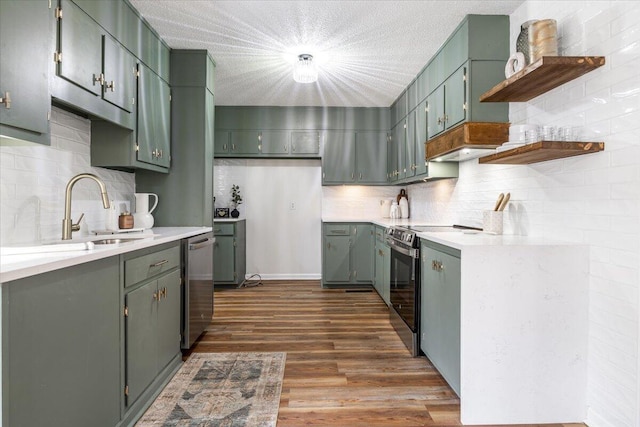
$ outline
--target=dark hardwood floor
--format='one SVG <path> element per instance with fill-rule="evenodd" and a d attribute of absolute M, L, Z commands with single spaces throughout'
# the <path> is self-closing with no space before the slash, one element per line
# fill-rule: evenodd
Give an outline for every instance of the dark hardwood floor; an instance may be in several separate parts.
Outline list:
<path fill-rule="evenodd" d="M 375 291 L 353 292 L 342 289 L 322 289 L 318 282 L 266 282 L 261 286 L 237 289 L 215 289 L 214 321 L 191 350 L 197 352 L 225 352 L 282 351 L 287 353 L 287 358 L 277 427 L 322 426 L 376 427 L 447 426 L 460 426 L 459 399 L 425 357 L 412 358 L 389 323 L 387 307 Z M 554 427 L 585 426 L 581 424 L 555 424 Z"/>

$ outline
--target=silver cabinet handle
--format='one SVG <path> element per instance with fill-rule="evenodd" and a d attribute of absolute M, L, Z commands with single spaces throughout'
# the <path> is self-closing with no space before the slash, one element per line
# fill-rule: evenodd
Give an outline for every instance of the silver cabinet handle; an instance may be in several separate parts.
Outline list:
<path fill-rule="evenodd" d="M 112 82 L 106 84 L 105 87 L 105 92 L 110 89 L 112 93 L 113 92 L 115 91 L 115 83 L 114 81 L 110 81 Z"/>
<path fill-rule="evenodd" d="M 4 96 L 0 97 L 0 104 L 4 104 L 7 109 L 10 109 L 11 107 L 11 101 L 10 94 L 8 91 L 4 93 Z"/>
<path fill-rule="evenodd" d="M 95 86 L 96 83 L 98 83 L 102 86 L 104 86 L 105 81 L 103 72 L 98 75 L 94 74 L 93 77 L 93 85 Z"/>
<path fill-rule="evenodd" d="M 150 264 L 150 267 L 156 267 L 160 266 L 169 262 L 169 261 L 165 259 L 165 260 L 160 261 L 153 264 Z"/>
<path fill-rule="evenodd" d="M 189 250 L 194 250 L 201 249 L 201 248 L 213 245 L 216 241 L 216 239 L 214 238 L 209 238 L 190 244 L 189 245 Z"/>

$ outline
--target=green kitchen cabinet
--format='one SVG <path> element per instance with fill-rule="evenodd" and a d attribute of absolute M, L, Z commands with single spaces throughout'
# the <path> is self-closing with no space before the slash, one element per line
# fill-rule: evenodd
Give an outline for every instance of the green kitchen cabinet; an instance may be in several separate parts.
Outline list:
<path fill-rule="evenodd" d="M 374 287 L 380 296 L 387 305 L 390 306 L 390 269 L 391 265 L 390 248 L 385 241 L 385 231 L 384 227 L 376 226 L 376 236 L 374 250 L 375 266 Z"/>
<path fill-rule="evenodd" d="M 2 422 L 4 426 L 23 427 L 50 425 L 76 427 L 118 425 L 121 417 L 120 402 L 122 394 L 120 356 L 120 324 L 122 317 L 122 307 L 120 303 L 119 258 L 115 256 L 2 284 L 3 364 L 3 407 Z"/>
<path fill-rule="evenodd" d="M 417 143 L 416 126 L 416 111 L 415 108 L 408 114 L 406 121 L 407 125 L 406 129 L 405 154 L 405 178 L 410 179 L 416 175 L 416 147 Z"/>
<path fill-rule="evenodd" d="M 218 155 L 224 156 L 229 153 L 230 139 L 230 132 L 227 130 L 221 130 L 215 129 L 214 148 L 214 156 L 218 157 Z"/>
<path fill-rule="evenodd" d="M 448 78 L 431 94 L 426 98 L 429 106 L 428 119 L 428 138 L 430 139 L 466 120 L 467 104 L 467 66 L 462 66 Z"/>
<path fill-rule="evenodd" d="M 270 155 L 285 155 L 289 154 L 290 146 L 290 132 L 281 130 L 273 130 L 271 131 L 261 131 L 258 136 L 259 146 L 260 153 Z"/>
<path fill-rule="evenodd" d="M 421 240 L 421 278 L 422 288 L 421 293 L 420 346 L 422 350 L 456 393 L 460 396 L 460 376 L 461 286 L 461 270 L 460 251 L 428 240 Z"/>
<path fill-rule="evenodd" d="M 407 157 L 406 153 L 407 137 L 407 119 L 405 118 L 397 124 L 392 130 L 392 138 L 393 142 L 392 153 L 393 157 L 389 163 L 389 170 L 392 177 L 390 181 L 403 181 L 406 175 L 406 163 Z"/>
<path fill-rule="evenodd" d="M 322 157 L 322 181 L 323 185 L 354 183 L 356 179 L 355 165 L 356 161 L 356 133 L 349 131 L 325 131 L 324 151 Z"/>
<path fill-rule="evenodd" d="M 373 285 L 374 272 L 374 258 L 372 250 L 375 241 L 373 225 L 366 223 L 323 223 L 323 233 L 322 240 L 323 244 L 322 255 L 323 270 L 322 279 L 323 286 L 328 285 Z"/>
<path fill-rule="evenodd" d="M 356 154 L 355 159 L 356 183 L 361 184 L 387 184 L 387 157 L 386 159 L 388 132 L 384 131 L 356 131 Z"/>
<path fill-rule="evenodd" d="M 334 224 L 323 224 L 323 235 L 322 239 L 323 243 L 322 257 L 323 259 L 323 273 L 322 271 L 323 284 L 336 284 L 351 283 L 351 259 L 350 255 L 351 243 L 350 226 L 343 224 L 338 225 Z"/>
<path fill-rule="evenodd" d="M 135 123 L 134 113 L 136 98 L 135 83 L 137 58 L 100 26 L 76 4 L 69 0 L 60 0 L 60 5 L 56 12 L 58 23 L 58 42 L 55 56 L 56 74 L 59 78 L 70 83 L 65 85 L 62 81 L 54 79 L 52 87 L 54 100 L 78 108 L 86 113 L 113 121 L 132 130 Z M 120 108 L 116 111 L 113 106 Z"/>
<path fill-rule="evenodd" d="M 171 142 L 174 154 L 171 159 L 171 173 L 161 174 L 147 170 L 138 170 L 135 177 L 136 183 L 136 191 L 154 193 L 158 195 L 160 201 L 154 213 L 155 224 L 161 226 L 212 226 L 213 218 L 213 164 L 215 139 L 220 135 L 214 131 L 214 114 L 215 102 L 211 79 L 214 74 L 215 63 L 206 50 L 176 50 L 171 51 Z"/>
<path fill-rule="evenodd" d="M 228 221 L 220 221 L 218 220 L 214 222 L 213 230 L 216 240 L 214 247 L 214 284 L 231 285 L 239 285 L 245 280 L 246 270 L 246 220 Z"/>
<path fill-rule="evenodd" d="M 164 81 L 147 66 L 140 64 L 138 82 L 138 99 L 137 146 L 136 153 L 138 161 L 168 169 L 170 165 L 170 118 L 170 106 L 171 96 L 169 84 Z"/>
<path fill-rule="evenodd" d="M 95 119 L 91 121 L 91 165 L 96 166 L 131 171 L 142 169 L 165 173 L 169 171 L 171 156 L 170 130 L 171 124 L 171 95 L 169 85 L 149 68 L 143 64 L 139 62 L 137 81 L 137 123 L 135 131 L 117 125 L 110 121 Z"/>
<path fill-rule="evenodd" d="M 153 394 L 155 388 L 150 386 L 161 377 L 167 377 L 181 362 L 180 342 L 181 338 L 181 323 L 180 319 L 181 289 L 180 242 L 173 242 L 161 246 L 144 249 L 124 254 L 121 258 L 125 289 L 124 302 L 125 321 L 124 325 L 125 359 L 124 383 L 125 407 L 131 412 L 135 412 L 138 406 L 145 403 L 149 394 Z"/>
<path fill-rule="evenodd" d="M 0 138 L 9 138 L 49 145 L 49 118 L 51 99 L 49 88 L 50 41 L 52 28 L 51 13 L 46 0 L 23 1 L 19 0 L 2 0 L 0 6 L 0 99 Z"/>
<path fill-rule="evenodd" d="M 320 152 L 321 132 L 316 130 L 310 130 L 306 131 L 291 131 L 291 154 L 298 156 L 309 155 L 318 156 Z"/>
<path fill-rule="evenodd" d="M 348 184 L 387 184 L 387 161 L 386 157 L 387 145 L 387 131 L 325 131 L 325 137 L 324 152 L 322 157 L 323 185 Z"/>
<path fill-rule="evenodd" d="M 415 172 L 415 176 L 420 177 L 427 174 L 428 170 L 428 164 L 426 160 L 425 144 L 427 140 L 428 103 L 427 103 L 426 99 L 419 103 L 414 112 L 415 147 L 414 162 Z"/>
<path fill-rule="evenodd" d="M 230 133 L 230 141 L 229 152 L 233 154 L 248 155 L 256 155 L 260 153 L 260 131 L 254 130 L 232 130 Z"/>

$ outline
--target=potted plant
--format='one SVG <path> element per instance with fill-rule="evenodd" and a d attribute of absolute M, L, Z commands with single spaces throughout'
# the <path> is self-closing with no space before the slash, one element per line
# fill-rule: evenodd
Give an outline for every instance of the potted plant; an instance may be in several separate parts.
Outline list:
<path fill-rule="evenodd" d="M 238 218 L 240 214 L 237 208 L 241 203 L 242 205 L 242 197 L 240 193 L 240 187 L 234 184 L 233 183 L 232 188 L 231 203 L 233 207 L 233 209 L 231 212 L 231 216 L 234 218 Z"/>

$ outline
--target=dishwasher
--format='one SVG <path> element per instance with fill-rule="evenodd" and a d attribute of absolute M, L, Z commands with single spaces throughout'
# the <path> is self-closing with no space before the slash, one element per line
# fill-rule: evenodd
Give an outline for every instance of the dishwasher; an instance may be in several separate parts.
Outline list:
<path fill-rule="evenodd" d="M 181 324 L 182 328 L 181 348 L 189 349 L 212 321 L 213 313 L 214 284 L 213 277 L 213 251 L 215 240 L 213 233 L 201 234 L 182 241 L 183 267 L 182 312 Z"/>

